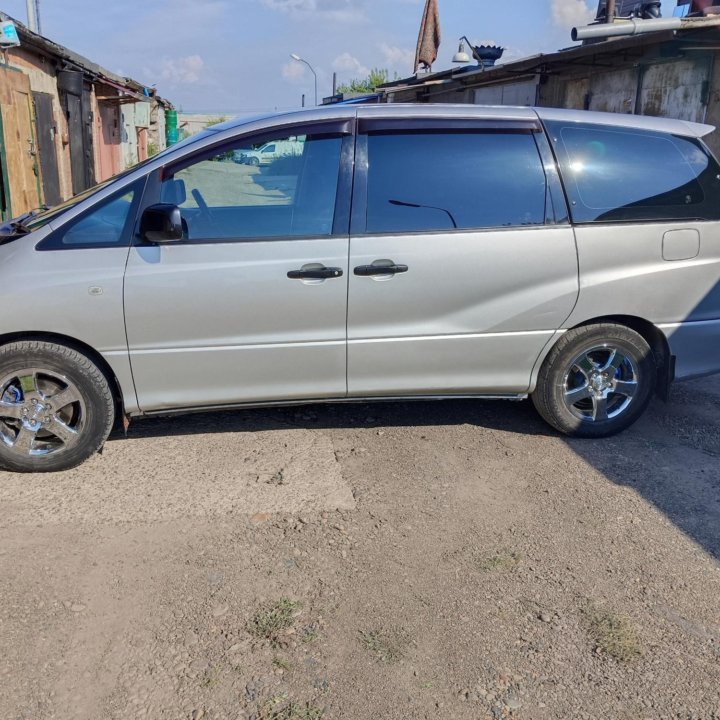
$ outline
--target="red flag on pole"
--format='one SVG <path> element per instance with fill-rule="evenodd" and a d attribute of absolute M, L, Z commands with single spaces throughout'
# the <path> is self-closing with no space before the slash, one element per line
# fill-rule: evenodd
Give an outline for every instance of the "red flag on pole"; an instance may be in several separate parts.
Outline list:
<path fill-rule="evenodd" d="M 428 71 L 437 58 L 438 51 L 441 40 L 441 34 L 439 14 L 438 0 L 426 0 L 416 51 L 414 71 L 416 73 L 420 64 Z"/>

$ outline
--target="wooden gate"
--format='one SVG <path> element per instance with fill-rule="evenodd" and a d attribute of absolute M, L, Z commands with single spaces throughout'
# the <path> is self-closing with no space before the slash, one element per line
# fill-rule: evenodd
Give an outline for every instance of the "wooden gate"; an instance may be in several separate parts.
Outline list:
<path fill-rule="evenodd" d="M 0 162 L 5 182 L 2 183 L 4 194 L 4 215 L 11 217 L 20 215 L 39 206 L 41 202 L 39 171 L 36 141 L 33 118 L 33 107 L 29 79 L 25 74 L 12 68 L 0 66 L 0 113 L 2 120 L 2 131 L 0 139 Z"/>
<path fill-rule="evenodd" d="M 71 167 L 72 186 L 73 194 L 79 193 L 95 184 L 93 145 L 93 117 L 90 91 L 86 88 L 83 73 L 78 71 L 64 70 L 58 73 L 57 80 L 63 109 L 67 118 Z"/>
<path fill-rule="evenodd" d="M 35 111 L 38 145 L 42 175 L 42 185 L 45 205 L 53 206 L 59 204 L 62 200 L 60 185 L 56 142 L 57 130 L 54 112 L 52 95 L 48 93 L 33 92 Z"/>

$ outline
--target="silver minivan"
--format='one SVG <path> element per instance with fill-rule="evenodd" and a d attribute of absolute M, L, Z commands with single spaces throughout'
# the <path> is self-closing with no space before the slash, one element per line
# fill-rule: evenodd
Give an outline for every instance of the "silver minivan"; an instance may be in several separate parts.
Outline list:
<path fill-rule="evenodd" d="M 529 394 L 542 417 L 561 433 L 596 438 L 621 431 L 640 417 L 654 392 L 665 396 L 672 381 L 720 372 L 720 167 L 700 139 L 714 128 L 682 121 L 553 109 L 425 105 L 336 106 L 218 125 L 54 209 L 21 217 L 0 229 L 0 466 L 16 471 L 50 471 L 72 468 L 100 449 L 114 426 L 132 417 L 211 408 L 343 400 L 457 397 L 526 398 Z M 293 140 L 301 150 L 258 166 L 234 160 L 269 143 Z"/>

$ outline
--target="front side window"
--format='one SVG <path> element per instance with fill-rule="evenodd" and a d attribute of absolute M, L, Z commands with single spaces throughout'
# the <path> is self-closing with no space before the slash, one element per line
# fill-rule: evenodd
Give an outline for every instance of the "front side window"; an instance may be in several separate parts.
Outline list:
<path fill-rule="evenodd" d="M 332 232 L 340 166 L 342 135 L 300 135 L 280 138 L 261 145 L 249 141 L 228 147 L 220 153 L 203 157 L 190 165 L 164 176 L 161 200 L 180 206 L 188 241 L 236 240 L 308 236 L 329 236 Z M 267 155 L 276 145 L 285 148 L 286 152 Z M 265 155 L 261 163 L 259 155 Z"/>
<path fill-rule="evenodd" d="M 665 134 L 630 129 L 574 124 L 548 123 L 549 128 L 558 157 L 574 221 L 579 223 L 678 220 L 720 220 L 720 168 L 700 143 L 692 139 Z"/>
<path fill-rule="evenodd" d="M 533 133 L 499 131 L 489 132 L 431 132 L 373 133 L 368 136 L 367 233 L 417 232 L 531 226 L 544 224 L 546 215 L 546 178 Z"/>
<path fill-rule="evenodd" d="M 40 250 L 123 246 L 130 243 L 131 227 L 134 222 L 137 206 L 144 181 L 140 181 L 97 203 L 97 205 L 61 227 L 45 239 L 39 246 Z"/>

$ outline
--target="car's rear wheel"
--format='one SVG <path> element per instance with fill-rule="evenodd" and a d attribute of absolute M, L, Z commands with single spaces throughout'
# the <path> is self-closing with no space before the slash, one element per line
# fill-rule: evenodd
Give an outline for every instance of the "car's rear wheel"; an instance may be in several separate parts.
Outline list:
<path fill-rule="evenodd" d="M 656 363 L 651 349 L 643 337 L 628 327 L 618 324 L 605 323 L 576 328 L 567 332 L 550 352 L 539 373 L 537 387 L 532 397 L 535 406 L 542 417 L 551 425 L 565 434 L 578 437 L 605 437 L 622 431 L 635 422 L 645 410 L 650 400 L 657 376 Z"/>
<path fill-rule="evenodd" d="M 19 472 L 49 472 L 69 469 L 78 465 L 100 449 L 111 431 L 115 412 L 115 405 L 108 381 L 100 369 L 85 356 L 66 346 L 40 341 L 15 342 L 0 347 L 0 467 Z"/>

